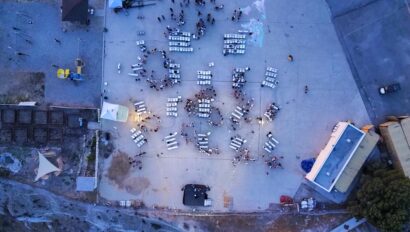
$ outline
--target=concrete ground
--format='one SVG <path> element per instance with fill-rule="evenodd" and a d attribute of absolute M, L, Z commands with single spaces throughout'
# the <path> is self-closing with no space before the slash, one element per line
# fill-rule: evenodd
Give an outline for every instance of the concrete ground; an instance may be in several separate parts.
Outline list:
<path fill-rule="evenodd" d="M 272 203 L 278 203 L 281 194 L 294 195 L 304 178 L 304 174 L 300 167 L 300 160 L 316 156 L 328 140 L 333 127 L 338 121 L 353 120 L 359 127 L 370 121 L 330 19 L 329 10 L 325 1 L 282 0 L 268 1 L 256 1 L 242 0 L 224 2 L 224 11 L 216 12 L 209 6 L 197 8 L 192 5 L 184 9 L 187 25 L 181 27 L 183 31 L 194 32 L 194 23 L 197 19 L 196 9 L 200 9 L 205 16 L 209 11 L 216 19 L 215 25 L 209 25 L 203 39 L 193 41 L 194 52 L 186 54 L 170 53 L 171 58 L 181 64 L 182 84 L 160 92 L 150 89 L 145 81 L 137 82 L 127 75 L 131 64 L 137 63 L 137 57 L 142 55 L 136 45 L 137 40 L 144 39 L 148 47 L 168 50 L 168 41 L 163 35 L 166 25 L 175 26 L 175 22 L 169 19 L 169 6 L 179 11 L 179 3 L 174 5 L 169 1 L 163 1 L 154 6 L 128 10 L 128 16 L 123 13 L 115 14 L 108 8 L 106 12 L 106 28 L 104 62 L 104 86 L 109 102 L 127 105 L 130 109 L 130 120 L 126 123 L 102 120 L 103 129 L 112 132 L 116 148 L 132 156 L 142 151 L 148 152 L 142 159 L 143 170 L 134 170 L 126 181 L 137 184 L 142 181 L 146 184 L 136 195 L 119 188 L 105 176 L 112 158 L 105 160 L 103 173 L 98 191 L 102 197 L 112 200 L 140 199 L 148 206 L 154 205 L 189 210 L 182 203 L 181 187 L 189 183 L 207 184 L 212 188 L 208 196 L 213 199 L 213 206 L 208 210 L 219 211 L 235 210 L 242 211 L 264 210 Z M 200 152 L 191 144 L 187 144 L 180 138 L 181 146 L 176 150 L 169 152 L 162 140 L 168 133 L 181 130 L 181 124 L 200 120 L 186 115 L 183 104 L 179 105 L 179 116 L 175 119 L 165 117 L 166 98 L 181 95 L 184 100 L 191 98 L 200 88 L 196 84 L 196 70 L 209 70 L 214 73 L 213 83 L 217 93 L 215 104 L 220 108 L 226 123 L 218 129 L 209 129 L 204 120 L 200 125 L 201 132 L 211 130 L 210 144 L 219 148 L 222 154 L 209 156 Z M 250 125 L 242 122 L 238 133 L 249 140 L 247 145 L 257 160 L 248 164 L 231 165 L 234 153 L 229 147 L 229 138 L 236 133 L 229 130 L 229 116 L 235 105 L 231 91 L 231 73 L 233 68 L 249 66 L 252 70 L 246 74 L 248 82 L 245 90 L 247 94 L 255 99 L 255 106 L 250 115 L 254 118 L 262 114 L 270 103 L 275 102 L 281 106 L 281 111 L 273 123 L 264 123 L 261 127 L 254 119 Z M 156 133 L 147 133 L 148 143 L 140 149 L 131 141 L 129 129 L 135 126 L 132 103 L 137 100 L 144 100 L 152 113 L 161 116 L 161 129 Z M 245 55 L 222 56 L 223 33 L 233 33 L 247 26 L 249 22 L 260 26 L 248 44 Z M 282 162 L 284 169 L 270 170 L 263 161 L 267 156 L 262 147 L 267 131 L 271 131 L 280 143 L 274 154 L 285 157 Z M 264 76 L 264 70 L 269 66 L 279 68 L 279 85 L 277 89 L 259 88 Z M 156 73 L 165 73 L 159 57 L 150 57 L 147 67 L 156 69 Z M 232 22 L 230 18 L 234 9 L 242 8 L 246 13 L 239 22 Z M 228 209 L 223 206 L 224 196 L 233 197 L 233 206 Z M 168 19 L 160 24 L 156 18 L 162 14 Z M 117 63 L 122 63 L 122 74 L 117 73 Z M 287 60 L 288 54 L 294 55 L 294 63 Z M 136 31 L 146 31 L 146 36 L 138 36 Z M 206 65 L 212 60 L 216 67 L 210 68 Z M 305 84 L 309 86 L 308 94 L 303 93 Z M 141 21 L 137 16 L 145 16 Z"/>
<path fill-rule="evenodd" d="M 0 42 L 0 73 L 17 71 L 36 72 L 45 72 L 45 102 L 54 105 L 79 106 L 90 106 L 95 107 L 99 106 L 102 67 L 101 66 L 103 18 L 102 10 L 104 5 L 96 1 L 90 1 L 91 6 L 96 8 L 96 15 L 90 17 L 90 23 L 89 27 L 72 25 L 67 27 L 67 32 L 63 32 L 64 25 L 61 21 L 60 1 L 49 0 L 37 1 L 21 1 L 3 0 L 0 5 L 0 19 L 1 23 Z M 75 71 L 74 61 L 78 57 L 82 58 L 86 65 L 84 69 L 85 81 L 76 84 L 67 80 L 61 80 L 56 77 L 56 68 L 51 65 L 55 65 Z M 28 55 L 16 56 L 17 51 Z M 55 39 L 61 41 L 61 43 L 56 42 Z"/>
<path fill-rule="evenodd" d="M 410 59 L 409 53 L 410 49 L 410 43 L 407 41 L 410 36 L 410 28 L 407 26 L 410 22 L 410 5 L 408 0 L 366 0 L 348 1 L 326 0 L 329 4 L 333 17 L 334 25 L 343 46 L 355 79 L 365 103 L 368 112 L 372 120 L 376 125 L 385 121 L 385 117 L 391 115 L 399 116 L 410 114 L 410 67 L 409 63 Z M 402 91 L 381 97 L 378 92 L 378 88 L 392 83 L 400 83 Z"/>

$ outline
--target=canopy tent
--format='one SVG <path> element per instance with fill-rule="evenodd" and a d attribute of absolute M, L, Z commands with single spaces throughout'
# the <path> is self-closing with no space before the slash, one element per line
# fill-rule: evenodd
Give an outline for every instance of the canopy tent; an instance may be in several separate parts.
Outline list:
<path fill-rule="evenodd" d="M 36 178 L 35 176 L 35 181 L 37 181 L 42 177 L 52 172 L 58 171 L 62 171 L 54 165 L 49 161 L 48 161 L 42 153 L 38 152 L 39 156 L 39 166 L 37 174 Z"/>
<path fill-rule="evenodd" d="M 122 6 L 122 0 L 109 0 L 109 3 L 108 4 L 109 8 L 122 8 L 123 4 Z"/>
<path fill-rule="evenodd" d="M 109 103 L 107 102 L 103 102 L 103 106 L 102 108 L 100 117 L 104 119 L 111 120 L 115 121 L 126 122 L 128 118 L 128 111 L 129 111 L 127 107 L 121 105 Z"/>

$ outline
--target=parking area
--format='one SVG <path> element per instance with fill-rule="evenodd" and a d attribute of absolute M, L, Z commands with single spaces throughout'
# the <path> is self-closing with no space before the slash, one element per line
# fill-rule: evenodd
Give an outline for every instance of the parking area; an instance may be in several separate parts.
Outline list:
<path fill-rule="evenodd" d="M 103 11 L 104 1 L 100 0 L 90 1 L 90 6 L 95 8 L 95 14 L 90 17 L 90 26 L 70 24 L 61 22 L 60 1 L 51 0 L 37 1 L 11 1 L 3 1 L 0 5 L 0 19 L 1 23 L 0 42 L 0 75 L 7 75 L 11 79 L 21 72 L 33 72 L 44 73 L 44 94 L 44 98 L 39 103 L 47 103 L 55 105 L 61 105 L 95 107 L 99 106 L 102 66 L 101 66 L 103 22 Z M 81 58 L 85 63 L 84 71 L 85 81 L 76 84 L 71 81 L 58 79 L 56 73 L 58 67 L 67 68 L 75 71 L 75 58 Z"/>
<path fill-rule="evenodd" d="M 410 30 L 407 26 L 410 21 L 410 17 L 409 4 L 408 0 L 383 0 L 371 1 L 365 0 L 350 2 L 345 2 L 328 0 L 332 10 L 334 26 L 337 31 L 344 48 L 357 84 L 373 123 L 377 125 L 385 121 L 386 116 L 400 116 L 409 114 L 410 96 L 410 82 L 409 55 L 408 51 L 410 46 L 407 41 L 410 35 Z M 384 95 L 380 95 L 378 89 L 383 86 L 389 85 L 398 82 L 401 86 L 401 90 L 395 93 Z"/>
<path fill-rule="evenodd" d="M 181 8 L 178 1 L 159 1 L 156 5 L 115 13 L 108 8 L 106 12 L 106 28 L 103 78 L 106 101 L 127 106 L 130 110 L 129 121 L 125 123 L 102 120 L 103 129 L 110 132 L 116 148 L 111 156 L 105 160 L 99 187 L 100 196 L 109 200 L 139 199 L 147 206 L 158 206 L 185 210 L 190 209 L 182 204 L 182 188 L 185 184 L 194 183 L 210 186 L 209 196 L 213 201 L 212 207 L 206 209 L 217 211 L 250 211 L 267 209 L 273 203 L 278 203 L 280 195 L 294 195 L 305 177 L 300 165 L 301 160 L 316 156 L 328 140 L 334 125 L 339 121 L 352 120 L 359 127 L 369 122 L 369 118 L 332 24 L 326 1 L 281 0 L 271 1 L 256 0 L 224 1 L 224 9 L 217 12 L 208 0 L 205 6 L 195 6 L 193 2 Z M 185 25 L 181 26 L 181 31 L 195 33 L 195 24 L 200 16 L 205 20 L 209 12 L 216 23 L 206 23 L 205 33 L 199 40 L 191 39 L 192 52 L 168 52 L 167 25 L 175 28 L 176 22 L 170 19 L 171 9 L 177 16 L 183 9 Z M 223 119 L 222 125 L 212 126 L 206 118 L 199 118 L 197 114 L 185 109 L 188 99 L 196 101 L 195 95 L 206 88 L 197 84 L 197 74 L 199 70 L 211 71 L 214 94 L 211 104 L 214 110 L 218 108 Z M 163 68 L 163 59 L 158 51 L 165 50 L 172 62 L 180 64 L 181 83 L 155 91 L 146 80 L 154 69 L 153 75 L 161 77 L 167 74 L 168 70 Z M 136 159 L 142 163 L 141 168 L 132 168 L 119 184 L 107 176 L 114 155 L 119 152 L 132 158 L 141 153 Z M 247 38 L 245 54 L 223 56 L 224 33 L 238 33 L 238 29 L 254 32 Z M 152 51 L 144 65 L 149 75 L 137 81 L 127 73 L 132 73 L 131 65 L 136 64 L 144 54 L 136 43 L 143 39 L 148 50 Z M 235 98 L 232 86 L 232 73 L 234 68 L 251 68 L 245 74 L 246 83 L 241 91 L 245 100 Z M 247 116 L 248 120 L 241 118 L 234 131 L 230 118 L 236 106 L 251 99 L 253 105 Z M 239 153 L 229 147 L 232 139 L 237 136 L 247 140 L 244 146 L 251 158 L 237 163 L 234 159 Z M 132 140 L 130 130 L 139 124 L 146 126 L 147 131 L 143 133 L 148 142 L 139 148 Z M 277 88 L 261 87 L 267 67 L 278 68 Z M 218 151 L 208 155 L 195 146 L 198 135 L 211 132 L 208 139 L 210 148 Z M 178 117 L 170 117 L 165 114 L 168 98 L 179 97 L 183 100 L 177 105 Z M 151 120 L 141 121 L 134 111 L 134 102 L 144 101 Z M 262 115 L 273 102 L 281 108 L 272 123 Z M 177 132 L 178 149 L 168 150 L 164 138 L 173 132 Z M 268 153 L 264 148 L 269 131 L 279 143 L 272 153 Z M 267 162 L 274 156 L 278 158 L 283 168 L 270 168 Z M 231 21 L 231 15 L 240 8 L 243 13 L 239 21 Z M 191 128 L 196 135 L 182 137 L 181 133 L 189 133 L 186 128 Z M 288 59 L 289 53 L 294 57 L 292 63 Z M 146 35 L 138 35 L 138 31 L 143 31 Z M 210 62 L 214 63 L 214 67 L 209 67 Z M 120 74 L 117 65 L 121 64 Z"/>

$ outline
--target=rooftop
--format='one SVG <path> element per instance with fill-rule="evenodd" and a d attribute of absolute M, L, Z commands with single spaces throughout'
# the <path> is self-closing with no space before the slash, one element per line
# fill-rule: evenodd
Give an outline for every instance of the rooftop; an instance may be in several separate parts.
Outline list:
<path fill-rule="evenodd" d="M 394 122 L 387 122 L 380 125 L 380 129 L 381 133 L 384 138 L 388 148 L 389 152 L 392 156 L 394 165 L 403 171 L 405 176 L 410 177 L 410 147 L 408 141 L 408 137 L 407 137 L 410 133 L 409 129 L 409 125 L 410 120 L 405 119 L 400 122 L 402 123 Z"/>
<path fill-rule="evenodd" d="M 195 206 L 204 206 L 205 200 L 208 199 L 207 191 L 210 189 L 208 187 L 204 185 L 193 184 L 189 184 L 184 187 L 183 191 L 184 191 L 183 199 L 183 203 L 184 205 Z"/>
<path fill-rule="evenodd" d="M 340 177 L 336 183 L 335 186 L 336 189 L 341 192 L 347 192 L 347 191 L 352 183 L 365 162 L 374 149 L 380 137 L 379 135 L 374 132 L 367 133 L 357 149 L 354 153 L 351 159 L 348 163 L 346 167 L 343 171 Z"/>
<path fill-rule="evenodd" d="M 338 123 L 334 132 L 332 133 L 332 137 L 326 146 L 319 155 L 319 157 L 311 171 L 308 175 L 309 179 L 327 191 L 331 191 L 331 190 L 347 165 L 364 136 L 364 133 L 352 125 L 347 123 Z"/>
<path fill-rule="evenodd" d="M 63 0 L 62 3 L 62 21 L 79 22 L 85 24 L 87 20 L 88 14 L 88 0 Z"/>

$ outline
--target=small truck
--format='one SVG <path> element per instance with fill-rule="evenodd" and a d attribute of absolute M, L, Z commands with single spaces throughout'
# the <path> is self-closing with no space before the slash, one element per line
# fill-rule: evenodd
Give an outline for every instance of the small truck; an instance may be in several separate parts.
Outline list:
<path fill-rule="evenodd" d="M 380 87 L 379 89 L 379 93 L 382 95 L 386 95 L 387 94 L 396 92 L 400 90 L 401 88 L 400 84 L 398 83 L 394 83 L 392 84 Z"/>

